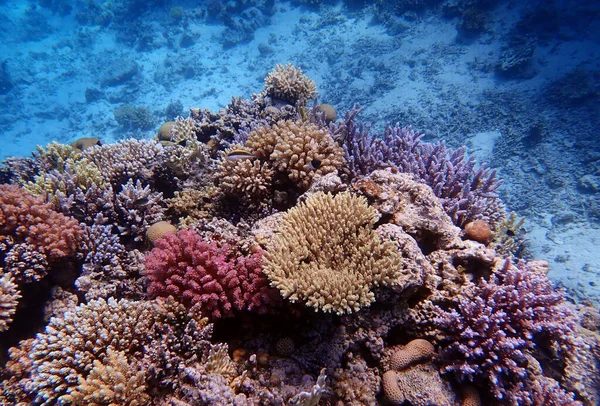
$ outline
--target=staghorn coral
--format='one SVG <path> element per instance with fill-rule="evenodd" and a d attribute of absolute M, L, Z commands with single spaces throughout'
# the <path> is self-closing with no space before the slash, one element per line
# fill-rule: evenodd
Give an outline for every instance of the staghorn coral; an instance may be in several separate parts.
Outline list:
<path fill-rule="evenodd" d="M 289 64 L 284 66 L 280 64 L 276 65 L 275 69 L 269 73 L 265 79 L 265 91 L 268 96 L 287 102 L 293 105 L 302 105 L 306 104 L 308 100 L 312 99 L 317 93 L 316 86 L 313 80 L 304 75 L 301 69 Z"/>
<path fill-rule="evenodd" d="M 52 318 L 43 333 L 37 335 L 30 354 L 33 364 L 31 376 L 32 384 L 27 390 L 35 397 L 35 402 L 44 405 L 54 404 L 58 401 L 68 400 L 62 396 L 68 395 L 77 387 L 80 378 L 86 379 L 92 369 L 94 360 L 105 361 L 108 348 L 130 354 L 140 350 L 147 341 L 149 332 L 157 317 L 150 302 L 139 302 L 122 299 L 118 301 L 113 298 L 107 300 L 99 299 L 78 306 L 72 311 L 66 312 L 62 318 Z"/>
<path fill-rule="evenodd" d="M 143 295 L 144 290 L 140 281 L 143 269 L 143 254 L 136 249 L 128 250 L 120 243 L 119 237 L 111 233 L 112 227 L 108 225 L 95 224 L 87 228 L 82 243 L 82 250 L 85 255 L 81 273 L 75 281 L 75 285 L 88 301 L 99 298 L 107 298 L 111 296 L 138 298 Z"/>
<path fill-rule="evenodd" d="M 293 302 L 299 301 L 316 310 L 341 314 L 354 312 L 371 304 L 375 299 L 372 289 L 377 286 L 392 286 L 400 273 L 400 256 L 391 242 L 382 242 L 372 228 L 378 217 L 377 212 L 367 204 L 366 199 L 345 192 L 337 195 L 318 193 L 290 210 L 285 215 L 272 247 L 267 250 L 264 273 L 269 277 L 272 286 L 277 287 L 284 297 Z"/>
<path fill-rule="evenodd" d="M 314 124 L 300 121 L 281 121 L 272 126 L 259 128 L 250 133 L 246 145 L 257 157 L 268 160 L 274 169 L 287 177 L 295 184 L 303 189 L 307 189 L 316 175 L 324 175 L 336 171 L 343 163 L 343 152 L 327 131 Z"/>
<path fill-rule="evenodd" d="M 386 126 L 382 137 L 370 133 L 370 126 L 357 122 L 357 116 L 361 110 L 359 105 L 347 113 L 345 119 L 336 124 L 330 124 L 329 129 L 335 139 L 343 146 L 349 169 L 348 177 L 366 175 L 375 170 L 391 167 L 401 172 L 414 174 L 420 181 L 430 186 L 455 224 L 461 226 L 471 221 L 482 218 L 492 224 L 499 222 L 505 215 L 504 209 L 497 195 L 497 191 L 501 184 L 496 178 L 496 172 L 482 165 L 477 169 L 474 157 L 466 155 L 465 147 L 454 150 L 447 148 L 444 142 L 426 143 L 421 141 L 422 136 L 410 127 Z"/>
<path fill-rule="evenodd" d="M 570 338 L 574 332 L 576 320 L 574 313 L 564 305 L 562 295 L 555 290 L 545 274 L 546 266 L 537 262 L 512 264 L 508 259 L 501 269 L 496 269 L 489 281 L 483 280 L 463 290 L 456 309 L 442 310 L 435 321 L 447 337 L 441 355 L 444 370 L 455 374 L 461 381 L 466 379 L 480 383 L 487 383 L 496 399 L 515 404 L 518 391 L 531 374 L 525 369 L 527 352 L 547 342 L 554 343 L 554 351 L 559 354 L 569 350 L 574 344 Z"/>
<path fill-rule="evenodd" d="M 109 144 L 87 148 L 83 153 L 83 156 L 95 164 L 98 168 L 102 168 L 102 173 L 105 179 L 117 190 L 120 185 L 129 179 L 148 180 L 152 178 L 155 167 L 159 165 L 164 158 L 165 151 L 161 144 L 156 141 L 129 139 L 113 144 Z"/>
<path fill-rule="evenodd" d="M 86 378 L 79 377 L 77 387 L 68 395 L 62 397 L 62 402 L 69 402 L 75 405 L 101 406 L 106 405 L 139 406 L 147 405 L 151 398 L 145 392 L 145 372 L 140 365 L 130 362 L 123 351 L 115 351 L 109 348 L 106 353 L 105 361 L 93 360 L 93 367 Z"/>
<path fill-rule="evenodd" d="M 16 311 L 21 294 L 11 274 L 3 274 L 2 268 L 0 268 L 0 332 L 8 330 L 9 325 L 12 321 L 12 318 Z"/>
<path fill-rule="evenodd" d="M 197 142 L 197 137 L 196 132 L 199 131 L 199 125 L 193 118 L 189 117 L 185 119 L 181 117 L 177 117 L 173 125 L 170 126 L 170 140 L 176 144 L 183 145 L 187 145 L 188 142 Z"/>
<path fill-rule="evenodd" d="M 47 171 L 55 169 L 61 171 L 62 171 L 67 163 L 76 161 L 82 158 L 82 155 L 80 150 L 69 145 L 61 144 L 56 142 L 52 142 L 45 147 L 37 146 L 37 156 L 36 158 L 41 168 Z"/>
<path fill-rule="evenodd" d="M 262 253 L 258 251 L 248 257 L 240 255 L 227 245 L 220 246 L 204 241 L 200 235 L 190 230 L 182 230 L 175 234 L 169 233 L 155 243 L 155 247 L 146 257 L 146 275 L 149 281 L 148 294 L 151 298 L 172 296 L 188 307 L 201 303 L 203 314 L 214 319 L 233 316 L 236 312 L 249 311 L 261 314 L 266 313 L 278 305 L 280 298 L 276 290 L 269 287 L 267 278 L 261 273 L 262 265 Z"/>
<path fill-rule="evenodd" d="M 41 197 L 36 197 L 15 185 L 0 185 L 0 235 L 11 235 L 19 242 L 24 242 L 33 246 L 40 252 L 47 256 L 49 261 L 56 261 L 74 255 L 77 250 L 83 231 L 76 220 L 54 211 L 50 204 L 46 204 Z"/>

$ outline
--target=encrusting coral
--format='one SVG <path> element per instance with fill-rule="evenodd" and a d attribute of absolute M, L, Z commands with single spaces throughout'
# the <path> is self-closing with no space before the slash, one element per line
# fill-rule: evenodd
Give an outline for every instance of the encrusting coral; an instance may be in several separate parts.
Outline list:
<path fill-rule="evenodd" d="M 341 314 L 354 312 L 371 304 L 375 299 L 373 287 L 393 285 L 400 272 L 400 256 L 391 242 L 383 242 L 372 228 L 379 216 L 375 210 L 368 206 L 366 199 L 345 192 L 335 195 L 319 193 L 288 211 L 285 215 L 272 247 L 266 253 L 264 273 L 269 277 L 272 286 L 277 287 L 284 297 L 293 302 L 299 301 L 316 310 Z"/>

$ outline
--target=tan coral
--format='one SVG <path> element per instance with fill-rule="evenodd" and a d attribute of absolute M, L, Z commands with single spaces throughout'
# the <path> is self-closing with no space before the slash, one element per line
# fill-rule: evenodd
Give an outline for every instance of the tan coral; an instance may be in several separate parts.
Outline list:
<path fill-rule="evenodd" d="M 366 199 L 345 192 L 337 195 L 318 193 L 285 213 L 281 227 L 265 257 L 264 272 L 269 278 L 272 286 L 277 287 L 285 298 L 293 302 L 299 301 L 316 310 L 340 314 L 351 313 L 371 304 L 376 299 L 372 289 L 377 286 L 392 286 L 401 272 L 401 258 L 393 243 L 381 241 L 373 227 L 378 218 L 377 212 L 367 204 Z"/>
<path fill-rule="evenodd" d="M 12 318 L 16 311 L 21 295 L 19 290 L 11 274 L 9 273 L 2 275 L 2 270 L 0 267 L 0 332 L 8 330 L 9 326 L 12 321 Z"/>
<path fill-rule="evenodd" d="M 140 406 L 147 405 L 151 397 L 145 393 L 146 387 L 146 378 L 144 369 L 134 362 L 130 363 L 123 351 L 115 351 L 109 348 L 104 362 L 94 360 L 92 369 L 85 379 L 80 377 L 78 386 L 69 395 L 63 396 L 62 400 L 70 402 L 74 405 L 99 406 L 107 405 Z"/>
<path fill-rule="evenodd" d="M 269 160 L 273 168 L 279 172 L 285 174 L 289 179 L 302 188 L 307 189 L 316 175 L 323 175 L 334 172 L 342 165 L 344 161 L 342 148 L 336 143 L 328 131 L 314 124 L 301 121 L 281 121 L 271 126 L 260 128 L 250 133 L 246 146 L 258 157 Z"/>
<path fill-rule="evenodd" d="M 460 404 L 449 383 L 442 379 L 436 367 L 430 363 L 425 364 L 418 364 L 400 372 L 391 370 L 384 373 L 382 381 L 383 392 L 388 400 L 394 405 L 402 405 L 405 401 L 409 404 L 415 406 L 428 406 L 432 405 L 441 406 L 455 406 Z"/>
<path fill-rule="evenodd" d="M 185 145 L 189 142 L 197 141 L 197 137 L 196 132 L 199 131 L 199 125 L 194 119 L 190 117 L 185 119 L 181 117 L 177 117 L 174 123 L 169 128 L 171 136 L 170 140 L 176 144 Z"/>
<path fill-rule="evenodd" d="M 422 339 L 415 339 L 407 343 L 403 348 L 395 350 L 390 359 L 390 368 L 397 371 L 404 369 L 411 365 L 431 359 L 435 353 L 433 345 L 429 341 Z"/>
<path fill-rule="evenodd" d="M 236 158 L 231 158 L 234 151 L 245 151 L 240 147 L 234 146 L 225 150 L 217 170 L 217 177 L 219 180 L 219 186 L 225 193 L 251 199 L 259 198 L 266 196 L 270 193 L 272 186 L 274 171 L 269 164 L 254 157 L 248 152 L 248 157 Z"/>
<path fill-rule="evenodd" d="M 276 65 L 275 69 L 270 72 L 265 79 L 265 90 L 268 96 L 285 101 L 293 105 L 300 104 L 304 104 L 315 96 L 317 92 L 315 82 L 303 74 L 302 70 L 288 63 L 284 66 L 280 64 Z"/>
<path fill-rule="evenodd" d="M 166 221 L 160 221 L 153 224 L 146 230 L 146 237 L 149 242 L 153 244 L 159 239 L 168 233 L 171 232 L 175 233 L 178 229 L 170 223 Z"/>

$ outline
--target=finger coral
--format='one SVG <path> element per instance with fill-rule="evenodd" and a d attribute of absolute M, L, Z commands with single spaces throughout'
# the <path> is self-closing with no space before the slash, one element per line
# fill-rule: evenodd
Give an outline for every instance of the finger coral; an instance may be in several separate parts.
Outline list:
<path fill-rule="evenodd" d="M 257 252 L 248 257 L 236 254 L 233 249 L 226 245 L 220 246 L 205 241 L 196 232 L 189 230 L 182 230 L 177 233 L 169 233 L 155 243 L 155 247 L 146 257 L 146 275 L 149 281 L 148 294 L 151 298 L 172 296 L 188 307 L 200 303 L 204 314 L 213 319 L 233 316 L 236 312 L 247 311 L 265 314 L 281 300 L 276 290 L 269 287 L 267 278 L 262 274 L 262 254 Z"/>
<path fill-rule="evenodd" d="M 17 242 L 23 242 L 33 245 L 51 261 L 58 260 L 75 254 L 83 232 L 77 221 L 53 210 L 50 204 L 44 203 L 43 198 L 34 196 L 15 185 L 0 185 L 0 235 L 11 235 L 16 238 Z"/>
<path fill-rule="evenodd" d="M 272 247 L 267 252 L 264 272 L 271 281 L 271 285 L 277 287 L 284 297 L 293 302 L 299 301 L 316 310 L 341 314 L 354 312 L 371 304 L 376 299 L 372 288 L 380 285 L 385 286 L 393 285 L 400 272 L 400 256 L 392 242 L 382 242 L 373 229 L 378 217 L 376 210 L 368 206 L 366 199 L 347 193 L 341 193 L 336 196 L 330 194 L 318 193 L 290 210 L 285 215 Z"/>
<path fill-rule="evenodd" d="M 317 92 L 315 82 L 303 74 L 302 70 L 288 63 L 284 66 L 280 64 L 276 65 L 275 69 L 269 73 L 265 79 L 265 90 L 267 95 L 274 98 L 287 102 L 293 105 L 300 104 L 302 105 L 315 96 Z"/>

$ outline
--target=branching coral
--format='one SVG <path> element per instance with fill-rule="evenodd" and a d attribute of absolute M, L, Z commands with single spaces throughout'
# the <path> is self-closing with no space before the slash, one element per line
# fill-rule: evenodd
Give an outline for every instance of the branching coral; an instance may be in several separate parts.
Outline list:
<path fill-rule="evenodd" d="M 102 168 L 102 173 L 105 179 L 109 182 L 116 188 L 129 179 L 134 179 L 149 180 L 153 174 L 154 167 L 160 164 L 164 156 L 164 148 L 157 141 L 152 141 L 129 139 L 118 143 L 99 146 L 95 146 L 88 148 L 83 152 L 83 156 L 95 164 L 98 168 Z"/>
<path fill-rule="evenodd" d="M 139 350 L 148 339 L 149 330 L 157 318 L 150 302 L 138 302 L 123 300 L 117 301 L 111 298 L 107 302 L 103 299 L 95 300 L 86 305 L 80 305 L 71 312 L 66 312 L 63 318 L 52 318 L 44 333 L 36 336 L 31 354 L 33 368 L 31 376 L 32 384 L 29 389 L 36 397 L 36 402 L 45 405 L 54 404 L 73 391 L 78 384 L 80 378 L 85 379 L 92 368 L 94 360 L 105 361 L 108 349 L 132 354 Z"/>
<path fill-rule="evenodd" d="M 284 174 L 294 183 L 302 188 L 307 189 L 310 185 L 314 176 L 330 173 L 340 168 L 344 161 L 342 150 L 327 131 L 314 124 L 304 122 L 282 121 L 272 126 L 258 128 L 250 133 L 246 146 L 259 158 L 268 160 L 273 168 L 280 173 Z"/>
<path fill-rule="evenodd" d="M 200 235 L 190 230 L 183 230 L 175 234 L 169 234 L 156 242 L 155 247 L 146 258 L 146 274 L 149 280 L 148 293 L 150 297 L 167 297 L 171 295 L 189 307 L 200 302 L 204 314 L 214 319 L 233 316 L 237 312 L 245 310 L 264 314 L 279 303 L 280 298 L 276 290 L 269 288 L 267 278 L 261 273 L 262 263 L 262 254 L 258 252 L 249 257 L 239 255 L 228 245 L 220 246 L 204 241 Z"/>
<path fill-rule="evenodd" d="M 0 267 L 0 332 L 8 330 L 9 325 L 12 321 L 12 318 L 16 310 L 21 295 L 15 282 L 10 274 L 2 274 L 2 270 Z"/>
<path fill-rule="evenodd" d="M 334 197 L 330 194 L 318 193 L 290 210 L 283 216 L 283 223 L 273 244 L 267 253 L 264 271 L 271 281 L 271 285 L 277 287 L 284 297 L 293 302 L 300 301 L 317 310 L 341 314 L 354 312 L 371 304 L 376 299 L 372 288 L 380 285 L 385 286 L 393 285 L 400 272 L 400 256 L 392 242 L 382 242 L 372 228 L 378 217 L 376 210 L 368 206 L 366 199 L 347 193 L 341 193 Z"/>
<path fill-rule="evenodd" d="M 218 169 L 219 186 L 225 193 L 243 198 L 245 197 L 251 200 L 267 196 L 272 192 L 272 188 L 274 171 L 267 162 L 257 159 L 247 150 L 248 156 L 242 156 L 236 160 L 235 153 L 240 154 L 243 149 L 235 145 L 224 151 L 222 160 L 220 161 Z"/>
<path fill-rule="evenodd" d="M 294 105 L 298 104 L 303 105 L 316 95 L 316 86 L 313 80 L 304 75 L 301 69 L 289 64 L 284 66 L 280 64 L 276 65 L 275 69 L 269 73 L 265 79 L 265 90 L 267 95 Z"/>
<path fill-rule="evenodd" d="M 435 321 L 447 335 L 446 345 L 442 352 L 442 358 L 446 371 L 454 373 L 461 380 L 467 379 L 489 385 L 495 398 L 515 403 L 514 397 L 529 374 L 526 367 L 526 353 L 547 341 L 555 344 L 558 352 L 568 351 L 576 320 L 574 315 L 563 303 L 563 296 L 555 291 L 539 263 L 529 263 L 519 262 L 513 265 L 508 260 L 503 268 L 496 270 L 489 281 L 483 280 L 462 292 L 457 309 L 443 311 Z"/>
<path fill-rule="evenodd" d="M 353 110 L 346 114 L 345 119 L 336 124 L 331 124 L 330 129 L 335 139 L 343 145 L 351 176 L 366 175 L 374 170 L 389 167 L 397 168 L 401 172 L 413 173 L 420 180 L 431 187 L 456 225 L 461 226 L 476 219 L 484 218 L 492 223 L 499 221 L 505 215 L 503 207 L 496 194 L 501 182 L 496 179 L 496 172 L 482 165 L 477 169 L 474 157 L 466 155 L 465 148 L 454 150 L 447 148 L 444 142 L 432 143 L 421 142 L 422 135 L 409 127 L 387 126 L 382 137 L 370 133 L 370 127 L 355 121 L 360 109 L 357 105 Z"/>
<path fill-rule="evenodd" d="M 109 348 L 104 361 L 94 360 L 92 369 L 86 378 L 78 377 L 79 384 L 70 394 L 63 397 L 64 401 L 79 405 L 99 406 L 108 405 L 137 406 L 147 405 L 151 398 L 145 392 L 145 372 L 140 365 L 130 363 L 124 352 L 115 351 Z"/>
<path fill-rule="evenodd" d="M 164 204 L 162 197 L 162 193 L 154 192 L 148 185 L 143 186 L 139 179 L 135 183 L 130 179 L 127 183 L 123 185 L 122 190 L 116 195 L 115 208 L 119 216 L 118 220 L 119 228 L 121 235 L 128 235 L 133 237 L 135 241 L 141 241 L 144 237 L 145 232 L 150 225 L 163 220 Z"/>
<path fill-rule="evenodd" d="M 36 197 L 15 185 L 0 185 L 0 235 L 12 235 L 19 242 L 25 242 L 34 246 L 52 261 L 74 255 L 77 250 L 83 231 L 76 220 L 54 211 L 50 204 L 46 204 L 41 197 Z"/>

